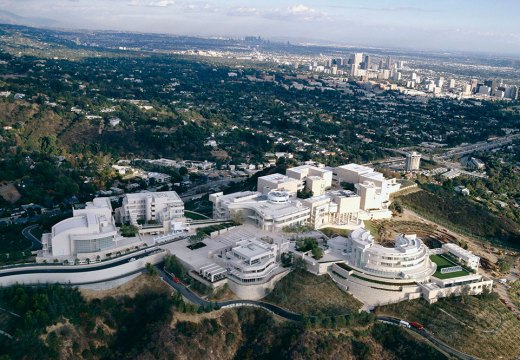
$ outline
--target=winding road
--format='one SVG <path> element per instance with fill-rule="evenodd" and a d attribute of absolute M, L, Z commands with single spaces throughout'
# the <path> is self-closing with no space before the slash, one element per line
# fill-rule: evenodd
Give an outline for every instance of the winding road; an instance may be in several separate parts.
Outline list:
<path fill-rule="evenodd" d="M 177 283 L 172 280 L 172 275 L 166 272 L 163 268 L 156 266 L 161 279 L 175 290 L 181 293 L 182 296 L 190 302 L 196 305 L 206 307 L 213 305 L 223 308 L 227 308 L 245 306 L 256 307 L 264 309 L 281 317 L 293 321 L 301 321 L 303 316 L 273 304 L 260 301 L 248 300 L 234 300 L 219 302 L 212 302 L 205 300 L 181 283 Z M 413 332 L 430 341 L 435 347 L 448 354 L 462 360 L 476 360 L 477 358 L 465 353 L 459 351 L 451 347 L 433 336 L 433 334 L 425 329 L 421 330 L 413 328 L 406 328 L 406 330 Z M 377 320 L 386 323 L 390 323 L 399 326 L 401 319 L 388 316 L 377 316 Z"/>
<path fill-rule="evenodd" d="M 22 234 L 27 240 L 31 241 L 33 250 L 37 250 L 42 248 L 42 244 L 40 240 L 31 233 L 31 231 L 39 226 L 38 224 L 34 224 L 26 227 L 22 230 Z"/>

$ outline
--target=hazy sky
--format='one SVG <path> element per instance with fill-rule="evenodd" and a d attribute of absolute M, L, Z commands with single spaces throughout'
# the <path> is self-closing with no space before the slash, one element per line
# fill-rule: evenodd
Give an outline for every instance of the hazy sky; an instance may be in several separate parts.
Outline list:
<path fill-rule="evenodd" d="M 156 32 L 187 35 L 226 36 L 258 35 L 269 38 L 324 40 L 343 44 L 424 49 L 469 50 L 483 52 L 520 53 L 520 0 L 372 0 L 368 1 L 352 0 L 287 1 L 283 0 L 232 0 L 228 1 L 210 0 L 197 1 L 183 0 L 0 0 L 0 9 L 12 12 L 25 17 L 37 17 L 57 20 L 64 27 Z"/>

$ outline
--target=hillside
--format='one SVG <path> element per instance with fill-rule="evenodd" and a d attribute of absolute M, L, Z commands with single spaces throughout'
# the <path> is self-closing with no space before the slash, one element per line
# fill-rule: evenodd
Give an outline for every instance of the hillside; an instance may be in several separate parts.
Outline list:
<path fill-rule="evenodd" d="M 325 327 L 314 327 L 275 318 L 263 310 L 244 308 L 233 310 L 219 310 L 207 313 L 186 305 L 176 296 L 171 297 L 169 289 L 156 277 L 142 275 L 117 289 L 99 292 L 87 291 L 80 292 L 71 288 L 55 286 L 44 288 L 25 288 L 18 286 L 0 290 L 0 306 L 22 316 L 20 318 L 3 311 L 0 321 L 2 328 L 15 335 L 15 339 L 0 338 L 0 356 L 15 359 L 203 359 L 355 359 L 414 359 L 418 357 L 444 360 L 444 356 L 397 327 L 367 322 L 363 325 L 348 326 L 344 324 Z"/>

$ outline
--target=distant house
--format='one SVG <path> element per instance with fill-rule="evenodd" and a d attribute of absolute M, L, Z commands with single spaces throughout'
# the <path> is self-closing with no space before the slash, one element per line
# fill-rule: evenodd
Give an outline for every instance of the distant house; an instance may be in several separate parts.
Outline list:
<path fill-rule="evenodd" d="M 109 123 L 111 127 L 114 127 L 120 124 L 121 120 L 120 118 L 114 117 L 109 120 Z"/>
<path fill-rule="evenodd" d="M 461 185 L 455 187 L 455 192 L 459 193 L 465 196 L 469 196 L 470 194 L 470 190 L 465 187 Z"/>

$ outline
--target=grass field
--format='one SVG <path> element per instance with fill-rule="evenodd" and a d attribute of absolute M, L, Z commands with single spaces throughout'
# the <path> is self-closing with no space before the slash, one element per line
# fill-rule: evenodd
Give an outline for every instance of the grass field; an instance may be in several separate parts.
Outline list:
<path fill-rule="evenodd" d="M 275 288 L 264 300 L 281 306 L 295 312 L 316 315 L 320 313 L 327 315 L 337 315 L 355 312 L 363 305 L 360 302 L 350 295 L 338 288 L 328 275 L 316 276 L 304 271 L 293 271 L 276 284 Z"/>
<path fill-rule="evenodd" d="M 459 265 L 439 255 L 433 255 L 429 257 L 433 262 L 437 264 L 437 269 L 433 276 L 439 279 L 447 279 L 464 276 L 471 274 L 467 270 L 463 269 L 463 270 L 450 273 L 443 274 L 440 270 L 444 268 L 456 266 Z"/>
<path fill-rule="evenodd" d="M 406 301 L 395 304 L 383 306 L 376 309 L 377 313 L 399 317 L 411 321 L 415 321 L 424 325 L 427 330 L 434 333 L 436 337 L 453 347 L 459 350 L 484 359 L 513 359 L 520 354 L 520 322 L 498 299 L 496 294 L 476 297 L 472 296 L 445 298 L 432 305 L 423 300 Z"/>

